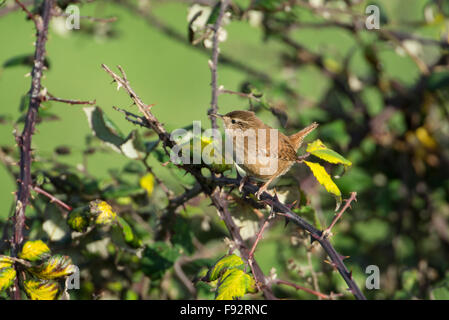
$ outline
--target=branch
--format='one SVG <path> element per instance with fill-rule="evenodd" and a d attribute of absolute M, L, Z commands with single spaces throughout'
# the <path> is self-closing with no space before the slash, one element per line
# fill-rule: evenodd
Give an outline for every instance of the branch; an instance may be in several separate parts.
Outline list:
<path fill-rule="evenodd" d="M 218 33 L 222 23 L 223 18 L 229 3 L 229 0 L 220 0 L 220 9 L 219 14 L 215 23 L 213 27 L 214 34 L 212 40 L 212 59 L 208 62 L 211 70 L 211 85 L 212 89 L 211 102 L 211 107 L 208 111 L 208 114 L 211 120 L 212 128 L 214 129 L 218 128 L 217 123 L 217 118 L 214 116 L 210 116 L 217 114 L 218 110 L 218 94 L 219 94 L 217 86 L 217 70 L 219 51 L 218 45 L 219 47 Z"/>
<path fill-rule="evenodd" d="M 322 237 L 323 232 L 317 229 L 295 213 L 286 205 L 282 203 L 277 199 L 266 192 L 264 192 L 260 197 L 261 200 L 270 205 L 277 214 L 283 216 L 290 221 L 294 223 L 304 230 L 308 232 L 311 236 L 312 241 L 318 241 L 330 258 L 333 264 L 348 285 L 350 290 L 355 296 L 357 299 L 364 300 L 366 299 L 362 292 L 354 281 L 351 272 L 346 268 L 341 255 L 337 253 L 327 238 Z M 234 186 L 239 186 L 239 180 L 225 177 L 214 178 L 214 181 L 221 186 L 229 185 Z M 249 194 L 255 194 L 258 190 L 257 186 L 250 184 L 244 184 L 243 190 Z"/>
<path fill-rule="evenodd" d="M 336 295 L 331 293 L 330 295 L 327 295 L 317 291 L 304 287 L 288 281 L 278 279 L 274 281 L 276 284 L 280 284 L 289 286 L 294 288 L 297 290 L 301 290 L 307 292 L 316 296 L 323 299 L 333 299 Z"/>
<path fill-rule="evenodd" d="M 50 202 L 53 203 L 53 202 L 57 204 L 64 209 L 68 211 L 72 211 L 73 209 L 73 208 L 57 198 L 51 194 L 37 186 L 34 186 L 33 189 L 36 192 L 45 196 L 50 199 Z"/>
<path fill-rule="evenodd" d="M 352 201 L 357 201 L 356 197 L 357 195 L 357 193 L 356 192 L 352 192 L 350 198 L 346 200 L 346 204 L 344 206 L 340 211 L 334 218 L 332 222 L 329 226 L 329 227 L 324 230 L 322 234 L 322 236 L 323 238 L 328 236 L 331 232 L 331 230 L 342 215 L 347 209 L 350 205 Z"/>
<path fill-rule="evenodd" d="M 362 300 L 366 299 L 354 281 L 351 274 L 343 263 L 342 256 L 337 253 L 327 238 L 322 238 L 322 232 L 314 227 L 295 213 L 287 206 L 278 200 L 265 192 L 261 196 L 261 200 L 270 205 L 276 213 L 285 217 L 303 229 L 310 233 L 313 241 L 318 241 L 329 256 L 336 268 L 340 273 L 355 297 Z M 236 226 L 233 221 L 227 209 L 227 201 L 221 198 L 218 186 L 230 186 L 237 187 L 241 184 L 239 179 L 235 179 L 223 177 L 217 177 L 207 178 L 201 175 L 201 166 L 183 165 L 178 166 L 192 174 L 200 185 L 203 192 L 210 196 L 214 205 L 219 211 L 233 238 L 240 247 L 241 256 L 248 261 L 249 251 L 245 246 Z M 175 144 L 170 137 L 163 126 L 134 92 L 130 86 L 123 69 L 119 66 L 123 77 L 119 77 L 106 66 L 102 65 L 103 69 L 105 69 L 118 84 L 126 90 L 131 98 L 137 105 L 148 121 L 149 126 L 157 133 L 166 146 L 172 148 Z M 258 190 L 257 186 L 249 184 L 245 184 L 243 188 L 249 194 L 255 194 Z M 260 269 L 255 263 L 253 273 L 257 279 L 265 279 Z M 264 295 L 268 298 L 272 297 L 268 287 Z M 268 284 L 262 282 L 263 286 Z M 165 152 L 169 153 L 167 149 Z"/>
<path fill-rule="evenodd" d="M 32 155 L 31 142 L 36 122 L 38 111 L 41 101 L 40 90 L 41 92 L 41 82 L 44 66 L 45 48 L 48 32 L 48 27 L 51 16 L 51 10 L 53 6 L 53 0 L 45 0 L 43 4 L 41 16 L 35 20 L 35 24 L 37 32 L 36 35 L 37 39 L 35 47 L 34 64 L 32 71 L 32 80 L 30 92 L 31 97 L 22 134 L 16 138 L 20 151 L 20 171 L 16 207 L 14 217 L 14 234 L 12 246 L 12 251 L 13 255 L 17 254 L 19 247 L 23 240 L 23 231 L 25 224 L 25 210 L 29 201 L 30 189 L 32 183 L 31 170 Z M 20 300 L 20 294 L 18 278 L 15 279 L 15 287 L 14 298 Z"/>
<path fill-rule="evenodd" d="M 36 23 L 35 19 L 32 13 L 27 9 L 25 5 L 20 2 L 19 0 L 15 0 L 16 3 L 21 7 L 23 11 L 27 14 L 28 18 Z"/>
<path fill-rule="evenodd" d="M 276 299 L 271 289 L 271 285 L 269 280 L 265 276 L 256 261 L 250 257 L 250 250 L 246 246 L 240 234 L 239 229 L 235 224 L 227 207 L 228 203 L 226 199 L 222 197 L 222 193 L 220 188 L 216 188 L 214 192 L 210 196 L 212 202 L 219 212 L 221 217 L 230 233 L 231 237 L 234 241 L 237 246 L 243 260 L 247 262 L 250 266 L 257 285 L 263 293 L 266 298 L 271 300 Z"/>
<path fill-rule="evenodd" d="M 58 98 L 53 95 L 49 93 L 47 93 L 47 96 L 43 97 L 42 101 L 52 101 L 64 103 L 72 105 L 92 105 L 96 104 L 96 100 L 91 101 L 75 100 Z"/>

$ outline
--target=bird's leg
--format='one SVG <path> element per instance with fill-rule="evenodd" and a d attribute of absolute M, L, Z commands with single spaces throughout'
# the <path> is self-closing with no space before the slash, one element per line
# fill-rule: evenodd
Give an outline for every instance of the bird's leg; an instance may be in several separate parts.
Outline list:
<path fill-rule="evenodd" d="M 255 194 L 256 197 L 259 201 L 260 199 L 260 195 L 267 190 L 267 189 L 269 185 L 276 177 L 277 176 L 272 176 L 269 180 L 264 183 Z"/>

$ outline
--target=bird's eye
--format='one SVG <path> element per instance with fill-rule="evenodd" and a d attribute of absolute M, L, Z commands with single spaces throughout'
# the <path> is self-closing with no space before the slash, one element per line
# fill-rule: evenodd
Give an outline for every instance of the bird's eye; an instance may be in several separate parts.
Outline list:
<path fill-rule="evenodd" d="M 236 120 L 232 119 L 231 122 L 233 124 L 237 123 L 236 122 Z"/>

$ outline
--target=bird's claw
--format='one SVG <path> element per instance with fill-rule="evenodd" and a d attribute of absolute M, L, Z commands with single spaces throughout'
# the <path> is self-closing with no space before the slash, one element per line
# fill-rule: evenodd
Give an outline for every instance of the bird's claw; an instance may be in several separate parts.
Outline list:
<path fill-rule="evenodd" d="M 245 184 L 248 179 L 246 175 L 245 177 L 242 177 L 240 181 L 239 190 L 239 192 L 242 192 Z"/>
<path fill-rule="evenodd" d="M 259 200 L 260 200 L 260 196 L 261 196 L 263 192 L 265 192 L 267 188 L 263 186 L 261 187 L 260 187 L 258 191 L 255 194 L 256 198 Z"/>

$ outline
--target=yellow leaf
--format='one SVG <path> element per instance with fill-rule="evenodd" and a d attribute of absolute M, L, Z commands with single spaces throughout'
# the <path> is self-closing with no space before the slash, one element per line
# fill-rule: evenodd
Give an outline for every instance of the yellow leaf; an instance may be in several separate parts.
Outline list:
<path fill-rule="evenodd" d="M 32 279 L 24 281 L 24 288 L 27 295 L 31 300 L 56 300 L 61 292 L 61 287 L 57 282 L 53 281 L 40 281 Z"/>
<path fill-rule="evenodd" d="M 4 291 L 12 285 L 16 276 L 16 272 L 14 268 L 10 267 L 6 268 L 4 268 L 0 269 L 0 292 Z"/>
<path fill-rule="evenodd" d="M 337 211 L 342 201 L 341 198 L 341 192 L 337 186 L 333 181 L 330 176 L 326 171 L 324 167 L 317 163 L 310 162 L 306 161 L 303 162 L 311 169 L 313 174 L 319 183 L 324 186 L 326 190 L 330 193 L 334 194 L 337 198 L 337 210 L 336 208 Z"/>
<path fill-rule="evenodd" d="M 422 144 L 427 148 L 430 149 L 435 149 L 437 146 L 437 144 L 435 140 L 424 127 L 419 127 L 416 131 L 416 136 L 421 143 Z"/>
<path fill-rule="evenodd" d="M 47 258 L 50 254 L 50 250 L 46 244 L 41 240 L 36 240 L 34 241 L 27 241 L 24 245 L 21 252 L 18 254 L 19 258 L 24 259 L 30 261 L 34 261 L 41 260 Z"/>
<path fill-rule="evenodd" d="M 209 273 L 208 280 L 211 281 L 217 280 L 226 270 L 239 266 L 244 264 L 243 260 L 235 254 L 225 256 L 218 261 L 216 263 L 212 268 Z"/>
<path fill-rule="evenodd" d="M 96 224 L 101 224 L 105 225 L 110 224 L 115 221 L 116 221 L 116 214 L 112 209 L 112 208 L 107 202 L 99 200 L 95 200 L 90 202 L 90 212 L 98 216 L 97 217 L 95 221 Z"/>
<path fill-rule="evenodd" d="M 255 292 L 255 283 L 254 279 L 243 271 L 239 269 L 228 269 L 223 275 L 218 288 L 216 292 L 216 300 L 230 300 L 242 297 L 242 296 L 248 292 Z"/>
<path fill-rule="evenodd" d="M 0 269 L 4 268 L 11 267 L 13 263 L 13 261 L 10 257 L 6 256 L 0 255 Z"/>
<path fill-rule="evenodd" d="M 148 173 L 141 178 L 139 182 L 141 187 L 147 191 L 149 197 L 152 193 L 154 188 L 154 176 L 150 173 Z"/>
<path fill-rule="evenodd" d="M 74 273 L 75 271 L 75 267 L 72 263 L 70 257 L 66 256 L 58 255 L 54 255 L 40 265 L 32 268 L 29 270 L 40 279 L 49 279 L 47 280 L 65 277 Z"/>
<path fill-rule="evenodd" d="M 217 145 L 217 140 L 215 141 L 209 137 L 200 135 L 199 140 L 200 138 L 200 147 L 201 151 L 195 149 L 194 143 L 195 139 L 193 138 L 183 145 L 183 147 L 187 147 L 190 151 L 192 156 L 194 156 L 195 152 L 201 152 L 200 156 L 202 161 L 208 165 L 212 171 L 218 173 L 222 173 L 233 168 L 231 164 L 226 164 L 225 157 L 218 152 Z"/>
<path fill-rule="evenodd" d="M 351 162 L 336 152 L 328 148 L 318 139 L 313 142 L 308 144 L 306 151 L 313 155 L 322 159 L 330 163 L 337 164 L 342 164 L 346 166 L 351 166 L 353 162 Z"/>

